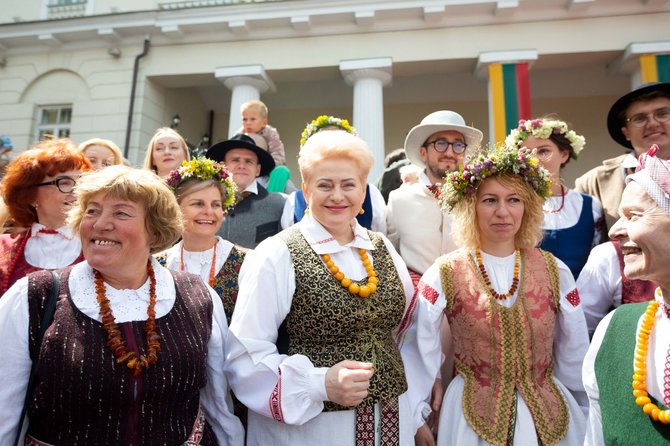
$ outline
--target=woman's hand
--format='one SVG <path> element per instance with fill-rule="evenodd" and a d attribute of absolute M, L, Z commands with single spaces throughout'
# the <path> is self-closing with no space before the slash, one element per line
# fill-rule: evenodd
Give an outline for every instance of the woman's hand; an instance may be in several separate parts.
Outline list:
<path fill-rule="evenodd" d="M 441 378 L 437 378 L 434 383 L 432 390 L 431 397 L 431 413 L 426 421 L 429 427 L 436 437 L 439 423 L 439 418 L 442 401 L 444 393 L 442 382 Z"/>
<path fill-rule="evenodd" d="M 435 439 L 432 432 L 427 424 L 423 424 L 415 433 L 415 446 L 435 446 L 436 444 Z"/>
<path fill-rule="evenodd" d="M 344 360 L 329 368 L 325 376 L 325 380 L 326 390 L 329 401 L 347 407 L 354 407 L 358 405 L 367 397 L 368 393 L 369 381 L 374 372 L 372 363 Z"/>

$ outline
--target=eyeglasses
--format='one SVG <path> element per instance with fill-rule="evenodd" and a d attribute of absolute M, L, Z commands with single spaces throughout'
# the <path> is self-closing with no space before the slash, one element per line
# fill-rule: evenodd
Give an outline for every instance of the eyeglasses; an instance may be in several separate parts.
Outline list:
<path fill-rule="evenodd" d="M 670 108 L 666 107 L 655 110 L 651 113 L 642 113 L 636 114 L 631 117 L 626 119 L 627 122 L 631 123 L 632 126 L 637 127 L 642 127 L 646 125 L 649 121 L 650 115 L 656 122 L 662 123 L 670 120 Z"/>
<path fill-rule="evenodd" d="M 44 186 L 55 185 L 61 193 L 71 193 L 77 184 L 76 180 L 70 177 L 64 176 L 60 176 L 62 177 L 58 177 L 54 180 L 46 182 L 35 184 L 35 186 Z"/>
<path fill-rule="evenodd" d="M 425 147 L 427 148 L 431 145 L 433 145 L 434 150 L 439 153 L 443 153 L 447 151 L 450 145 L 455 154 L 462 154 L 466 149 L 468 145 L 460 141 L 450 142 L 443 139 L 439 139 L 431 142 L 426 142 Z"/>

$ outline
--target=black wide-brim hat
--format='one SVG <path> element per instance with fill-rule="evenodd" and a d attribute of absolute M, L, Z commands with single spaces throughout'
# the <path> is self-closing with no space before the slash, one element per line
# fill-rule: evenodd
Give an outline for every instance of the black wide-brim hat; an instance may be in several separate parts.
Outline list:
<path fill-rule="evenodd" d="M 256 145 L 254 140 L 251 137 L 244 134 L 238 134 L 227 140 L 218 142 L 212 145 L 206 152 L 206 157 L 218 162 L 224 162 L 225 156 L 227 152 L 233 149 L 246 149 L 252 151 L 257 155 L 260 166 L 261 164 L 260 176 L 266 176 L 275 168 L 275 162 L 271 155 L 264 149 Z"/>
<path fill-rule="evenodd" d="M 624 111 L 641 96 L 654 91 L 659 91 L 664 93 L 670 95 L 670 83 L 653 82 L 644 84 L 621 97 L 613 104 L 609 111 L 607 118 L 607 126 L 611 138 L 621 145 L 632 150 L 634 149 L 631 143 L 625 137 L 621 129 L 626 124 L 619 117 L 621 112 Z"/>

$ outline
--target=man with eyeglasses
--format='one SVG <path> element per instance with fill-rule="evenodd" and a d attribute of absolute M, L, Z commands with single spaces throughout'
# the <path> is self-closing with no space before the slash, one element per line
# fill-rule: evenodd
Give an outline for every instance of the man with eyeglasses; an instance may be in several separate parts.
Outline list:
<path fill-rule="evenodd" d="M 480 144 L 483 136 L 480 130 L 466 125 L 462 116 L 452 111 L 441 110 L 429 114 L 407 134 L 404 146 L 407 157 L 412 163 L 422 169 L 419 182 L 414 184 L 405 184 L 390 193 L 387 209 L 387 235 L 406 263 L 416 286 L 420 277 L 439 256 L 457 248 L 451 238 L 449 216 L 441 210 L 437 197 L 439 189 L 438 185 L 443 182 L 446 173 L 456 171 L 463 162 L 466 150 L 475 150 Z"/>
<path fill-rule="evenodd" d="M 603 161 L 602 165 L 592 169 L 575 180 L 575 190 L 595 196 L 603 205 L 608 231 L 619 217 L 618 208 L 625 184 L 625 177 L 637 167 L 637 158 L 655 144 L 660 148 L 656 157 L 667 162 L 670 157 L 670 83 L 650 83 L 645 84 L 621 97 L 612 105 L 607 118 L 608 131 L 612 139 L 627 149 L 628 153 Z"/>

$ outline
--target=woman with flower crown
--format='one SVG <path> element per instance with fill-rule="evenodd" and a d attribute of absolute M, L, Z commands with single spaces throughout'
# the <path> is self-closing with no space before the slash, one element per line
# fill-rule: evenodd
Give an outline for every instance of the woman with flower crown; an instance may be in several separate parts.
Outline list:
<path fill-rule="evenodd" d="M 174 192 L 183 214 L 184 226 L 181 240 L 164 253 L 158 256 L 158 260 L 169 269 L 189 272 L 198 275 L 221 296 L 229 325 L 237 298 L 239 270 L 248 250 L 232 243 L 216 235 L 228 209 L 234 205 L 236 188 L 230 173 L 224 165 L 203 157 L 198 157 L 184 163 L 166 177 L 166 182 Z"/>
<path fill-rule="evenodd" d="M 387 230 L 386 219 L 386 203 L 379 189 L 372 184 L 367 184 L 365 190 L 365 197 L 361 213 L 357 217 L 358 222 L 364 227 L 373 231 L 382 233 L 386 235 Z M 348 120 L 332 116 L 321 115 L 311 121 L 301 133 L 300 147 L 302 148 L 308 139 L 319 132 L 330 130 L 342 130 L 357 136 L 357 130 L 349 124 Z M 303 193 L 299 190 L 288 195 L 281 218 L 281 227 L 285 229 L 300 221 L 304 216 L 307 205 Z"/>
<path fill-rule="evenodd" d="M 577 159 L 585 144 L 585 138 L 569 128 L 565 122 L 554 117 L 548 117 L 519 121 L 519 126 L 508 135 L 506 143 L 517 148 L 525 147 L 534 150 L 542 166 L 549 171 L 552 180 L 551 195 L 544 203 L 543 210 L 545 215 L 543 225 L 544 234 L 540 247 L 550 252 L 567 264 L 576 280 L 586 262 L 592 247 L 606 240 L 602 206 L 596 198 L 590 195 L 579 193 L 564 186 L 560 177 L 561 172 L 571 159 Z"/>
<path fill-rule="evenodd" d="M 162 179 L 150 172 L 117 165 L 82 176 L 76 190 L 77 204 L 69 215 L 71 227 L 79 236 L 86 260 L 72 267 L 57 271 L 55 278 L 49 271 L 35 272 L 16 282 L 0 300 L 0 374 L 3 380 L 0 390 L 0 443 L 14 446 L 13 437 L 28 446 L 57 445 L 244 445 L 244 431 L 240 422 L 233 414 L 228 384 L 223 371 L 226 353 L 227 324 L 221 298 L 195 274 L 165 269 L 151 255 L 172 245 L 182 232 L 181 210 L 173 194 Z M 43 328 L 45 308 L 53 290 L 57 290 L 53 323 Z M 23 417 L 22 408 L 28 412 L 21 431 L 17 428 Z M 29 379 L 34 361 L 36 380 Z"/>
<path fill-rule="evenodd" d="M 346 446 L 375 444 L 402 445 L 412 444 L 416 427 L 412 422 L 405 375 L 406 357 L 396 344 L 396 330 L 411 320 L 405 312 L 414 290 L 404 262 L 383 235 L 365 229 L 355 220 L 364 202 L 366 179 L 374 159 L 363 140 L 344 131 L 334 130 L 315 134 L 303 146 L 298 160 L 303 181 L 302 189 L 310 210 L 299 223 L 260 243 L 248 257 L 241 270 L 239 294 L 229 333 L 227 370 L 233 392 L 249 410 L 247 436 L 248 446 L 268 445 L 283 446 L 305 445 Z"/>
<path fill-rule="evenodd" d="M 461 242 L 462 248 L 438 259 L 420 279 L 416 301 L 410 310 L 416 319 L 415 328 L 404 335 L 405 341 L 416 346 L 416 360 L 408 370 L 411 398 L 417 420 L 428 419 L 431 389 L 442 360 L 439 331 L 442 319 L 446 317 L 454 344 L 455 377 L 446 390 L 442 404 L 437 439 L 438 445 L 581 445 L 584 437 L 585 398 L 580 375 L 582 361 L 588 346 L 588 335 L 574 280 L 567 266 L 551 254 L 535 247 L 541 236 L 543 200 L 550 192 L 549 174 L 526 149 L 499 147 L 471 159 L 462 171 L 448 174 L 441 195 L 442 206 L 454 216 L 454 239 Z M 417 432 L 417 444 L 434 444 L 429 427 L 426 423 Z"/>

